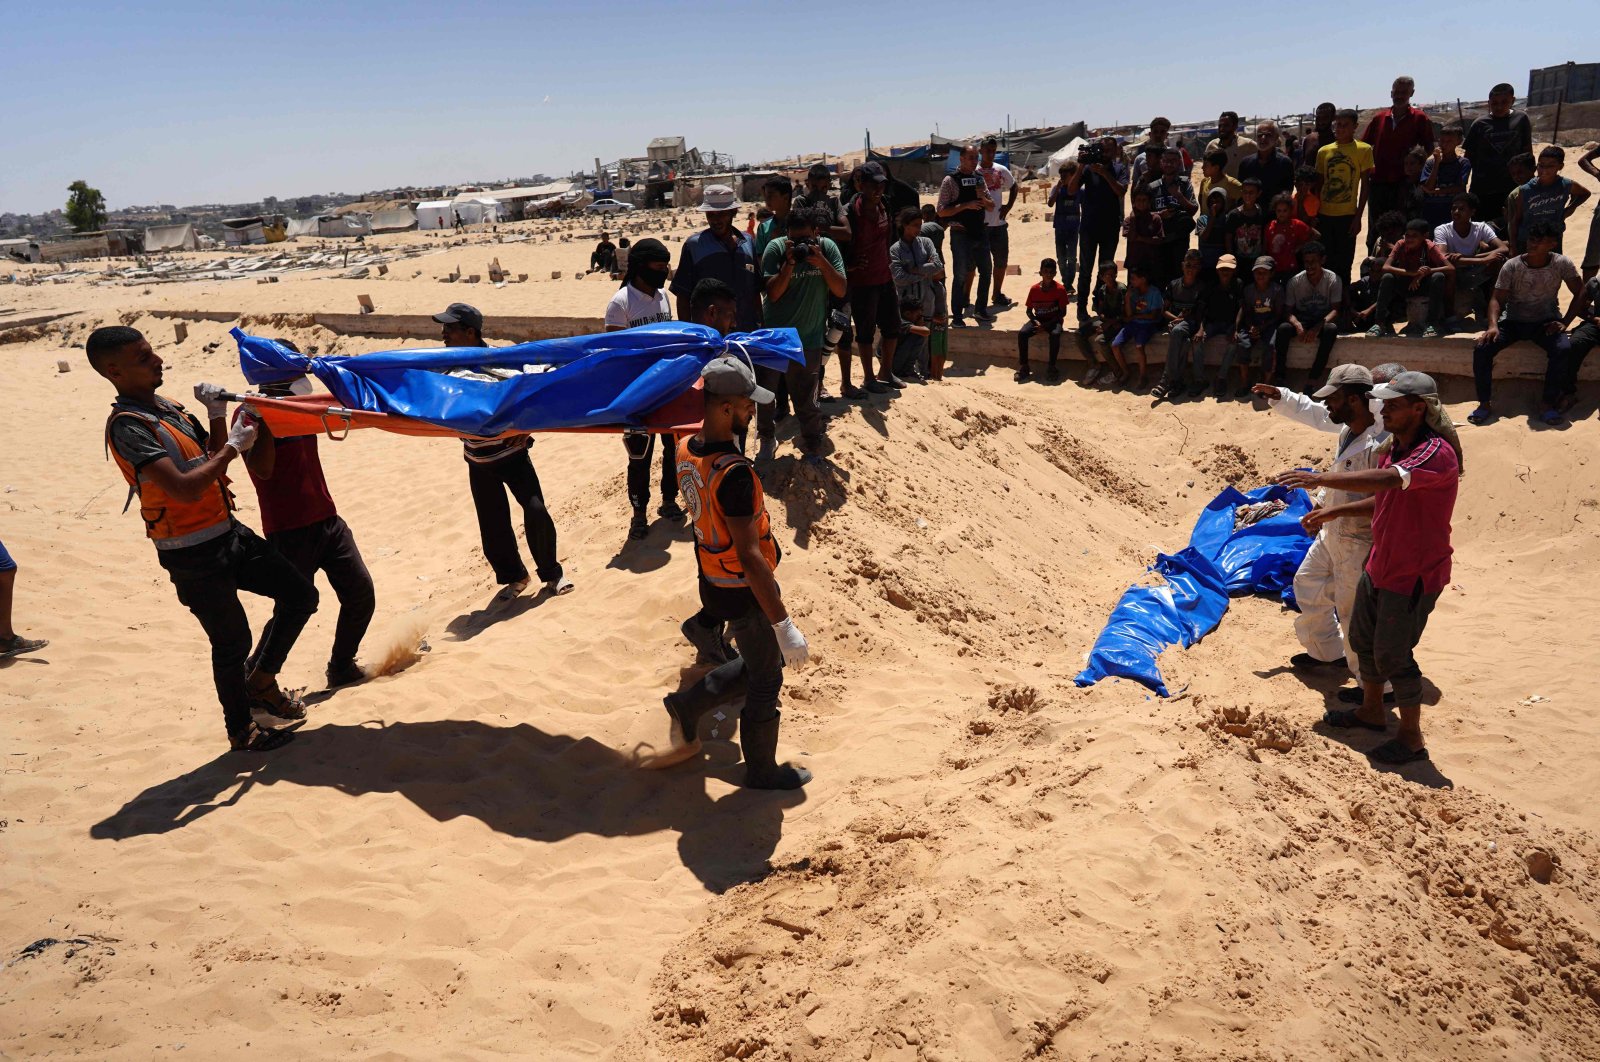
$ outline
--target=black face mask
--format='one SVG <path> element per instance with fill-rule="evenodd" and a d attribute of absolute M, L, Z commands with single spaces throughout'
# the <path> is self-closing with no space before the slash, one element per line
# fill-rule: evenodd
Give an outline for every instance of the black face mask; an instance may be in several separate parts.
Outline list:
<path fill-rule="evenodd" d="M 645 275 L 652 284 L 658 288 L 665 288 L 669 281 L 669 270 L 664 269 L 660 270 L 647 270 Z"/>

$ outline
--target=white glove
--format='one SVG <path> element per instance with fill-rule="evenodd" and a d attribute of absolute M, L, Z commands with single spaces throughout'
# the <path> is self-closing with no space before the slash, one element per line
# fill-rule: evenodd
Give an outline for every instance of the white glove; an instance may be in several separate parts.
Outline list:
<path fill-rule="evenodd" d="M 208 419 L 216 419 L 225 417 L 227 412 L 227 401 L 223 396 L 227 390 L 220 385 L 204 382 L 195 385 L 194 392 L 196 399 L 205 405 Z"/>
<path fill-rule="evenodd" d="M 772 627 L 774 631 L 786 666 L 796 668 L 804 667 L 809 659 L 809 648 L 804 636 L 791 619 L 787 617 Z"/>
<path fill-rule="evenodd" d="M 250 450 L 256 440 L 258 431 L 253 421 L 247 416 L 241 416 L 231 426 L 227 439 L 227 444 L 233 447 L 237 453 L 242 455 Z"/>

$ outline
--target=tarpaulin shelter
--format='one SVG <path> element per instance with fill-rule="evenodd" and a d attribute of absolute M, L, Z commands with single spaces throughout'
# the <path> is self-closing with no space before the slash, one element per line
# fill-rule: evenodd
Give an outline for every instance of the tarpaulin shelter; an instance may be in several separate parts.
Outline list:
<path fill-rule="evenodd" d="M 321 237 L 346 237 L 364 236 L 372 234 L 371 221 L 373 215 L 365 213 L 353 213 L 339 216 L 324 216 L 319 219 L 317 235 Z"/>
<path fill-rule="evenodd" d="M 370 220 L 370 230 L 374 233 L 382 233 L 407 231 L 417 227 L 416 212 L 409 208 L 401 208 L 374 213 Z"/>
<path fill-rule="evenodd" d="M 1043 172 L 1048 162 L 1070 142 L 1085 137 L 1086 127 L 1082 121 L 1070 124 L 1056 127 L 1028 129 L 1014 131 L 1005 137 L 1003 142 L 1011 160 L 1009 164 L 1020 178 L 1026 170 L 1031 169 L 1037 172 Z"/>
<path fill-rule="evenodd" d="M 453 203 L 455 212 L 462 222 L 466 225 L 497 222 L 502 219 L 500 202 L 494 198 L 479 196 L 465 198 L 457 198 Z"/>
<path fill-rule="evenodd" d="M 192 223 L 185 222 L 180 224 L 152 227 L 145 229 L 143 243 L 145 252 L 199 250 L 198 236 Z"/>
<path fill-rule="evenodd" d="M 288 219 L 286 226 L 286 237 L 291 240 L 302 236 L 317 236 L 319 232 L 320 218 L 314 216 L 309 218 L 300 218 Z"/>
<path fill-rule="evenodd" d="M 282 215 L 260 215 L 256 216 L 222 220 L 224 243 L 229 246 L 256 245 L 284 241 L 288 235 L 286 218 Z"/>
<path fill-rule="evenodd" d="M 1091 650 L 1087 666 L 1074 679 L 1080 688 L 1112 676 L 1130 678 L 1164 697 L 1170 695 L 1155 660 L 1168 645 L 1191 646 L 1220 624 L 1231 594 L 1269 593 L 1293 604 L 1292 581 L 1312 541 L 1299 523 L 1313 502 L 1305 491 L 1272 484 L 1243 493 L 1229 486 L 1208 504 L 1195 524 L 1188 547 L 1172 555 L 1160 554 L 1150 570 L 1162 578 L 1158 586 L 1134 585 L 1125 591 Z M 1282 512 L 1243 526 L 1235 526 L 1239 506 L 1284 501 Z"/>
<path fill-rule="evenodd" d="M 313 357 L 298 353 L 272 340 L 231 330 L 239 348 L 241 371 L 252 384 L 280 382 L 311 374 L 331 392 L 302 398 L 251 400 L 277 436 L 289 436 L 368 426 L 414 435 L 489 437 L 518 432 L 692 428 L 700 422 L 700 403 L 693 392 L 704 364 L 725 352 L 740 352 L 756 365 L 782 371 L 790 361 L 804 362 L 798 335 L 793 329 L 769 329 L 724 337 L 706 326 L 680 322 L 664 322 L 610 333 L 538 341 L 499 348 L 410 349 L 362 355 Z"/>
<path fill-rule="evenodd" d="M 421 201 L 416 208 L 417 225 L 419 230 L 429 231 L 453 228 L 455 219 L 454 205 L 451 200 Z"/>

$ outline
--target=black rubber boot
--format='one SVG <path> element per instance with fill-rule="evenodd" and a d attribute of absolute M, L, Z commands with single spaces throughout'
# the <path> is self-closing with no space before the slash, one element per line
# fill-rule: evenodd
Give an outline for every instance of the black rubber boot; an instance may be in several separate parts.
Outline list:
<path fill-rule="evenodd" d="M 813 778 L 807 769 L 787 764 L 778 765 L 775 758 L 781 714 L 776 713 L 769 719 L 757 722 L 740 719 L 740 743 L 746 765 L 745 787 L 772 790 L 791 790 L 801 788 Z"/>
<path fill-rule="evenodd" d="M 663 697 L 663 703 L 670 716 L 676 721 L 686 742 L 693 742 L 698 739 L 697 728 L 698 721 L 703 713 L 692 713 L 677 694 L 669 693 Z"/>

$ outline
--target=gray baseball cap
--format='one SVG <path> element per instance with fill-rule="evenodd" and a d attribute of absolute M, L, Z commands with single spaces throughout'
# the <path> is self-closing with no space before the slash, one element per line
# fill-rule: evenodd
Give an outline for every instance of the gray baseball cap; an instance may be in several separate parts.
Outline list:
<path fill-rule="evenodd" d="M 1371 393 L 1373 397 L 1385 400 L 1404 396 L 1421 397 L 1437 395 L 1437 386 L 1432 377 L 1424 373 L 1416 371 L 1407 371 L 1398 374 L 1386 383 L 1376 386 Z"/>
<path fill-rule="evenodd" d="M 1370 388 L 1373 384 L 1372 375 L 1366 367 L 1358 364 L 1346 363 L 1334 367 L 1323 387 L 1314 392 L 1313 398 L 1327 398 L 1345 386 L 1365 386 Z"/>
<path fill-rule="evenodd" d="M 748 396 L 758 404 L 766 405 L 774 401 L 774 393 L 758 385 L 751 366 L 740 358 L 726 355 L 711 360 L 701 371 L 701 376 L 706 393 L 725 396 Z"/>

